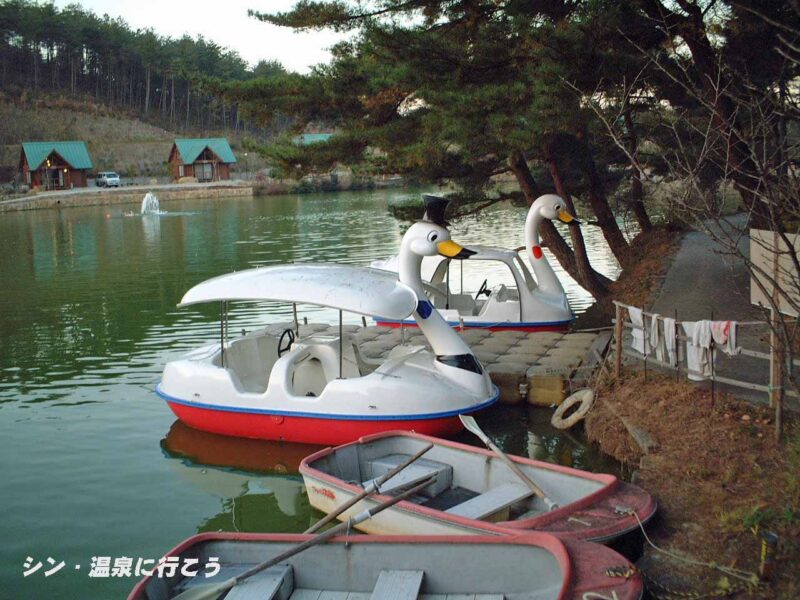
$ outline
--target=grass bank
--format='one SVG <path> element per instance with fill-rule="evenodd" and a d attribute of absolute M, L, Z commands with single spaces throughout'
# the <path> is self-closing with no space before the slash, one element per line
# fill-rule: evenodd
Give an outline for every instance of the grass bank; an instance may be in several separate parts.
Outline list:
<path fill-rule="evenodd" d="M 635 482 L 657 497 L 660 513 L 648 531 L 655 544 L 671 553 L 665 554 L 646 545 L 640 565 L 657 597 L 678 597 L 679 593 L 701 593 L 769 599 L 800 599 L 800 422 L 789 419 L 784 444 L 775 443 L 770 411 L 718 393 L 713 401 L 709 391 L 665 375 L 632 371 L 618 381 L 599 387 L 597 403 L 585 421 L 587 436 L 605 452 L 635 468 Z M 709 567 L 707 563 L 750 573 L 758 572 L 761 553 L 761 533 L 767 529 L 779 535 L 773 580 L 752 586 L 732 573 Z M 646 454 L 634 440 L 629 428 L 646 431 L 656 446 Z"/>

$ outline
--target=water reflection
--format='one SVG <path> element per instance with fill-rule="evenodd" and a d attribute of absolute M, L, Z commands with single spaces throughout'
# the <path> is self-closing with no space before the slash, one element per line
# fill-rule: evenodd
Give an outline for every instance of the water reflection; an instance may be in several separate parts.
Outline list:
<path fill-rule="evenodd" d="M 190 428 L 177 419 L 161 443 L 162 450 L 170 457 L 182 459 L 187 464 L 213 466 L 257 473 L 297 474 L 302 459 L 324 448 L 324 446 L 240 438 L 219 435 Z"/>
<path fill-rule="evenodd" d="M 194 430 L 176 420 L 161 443 L 161 447 L 180 479 L 193 489 L 220 499 L 220 511 L 204 520 L 197 528 L 198 533 L 206 531 L 281 532 L 296 532 L 307 528 L 311 512 L 301 477 L 297 473 L 301 459 L 319 450 L 321 446 L 294 444 L 226 437 Z"/>

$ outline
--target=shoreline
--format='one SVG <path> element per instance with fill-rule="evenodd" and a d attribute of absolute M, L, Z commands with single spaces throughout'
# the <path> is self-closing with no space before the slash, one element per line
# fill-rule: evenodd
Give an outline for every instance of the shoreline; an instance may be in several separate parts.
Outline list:
<path fill-rule="evenodd" d="M 0 202 L 0 213 L 69 207 L 128 204 L 139 204 L 146 193 L 151 191 L 157 194 L 160 201 L 167 201 L 200 198 L 229 197 L 250 197 L 254 195 L 252 185 L 239 181 L 229 183 L 217 182 L 206 184 L 165 184 L 149 186 L 141 185 L 112 189 L 94 187 L 52 192 L 43 192 Z"/>

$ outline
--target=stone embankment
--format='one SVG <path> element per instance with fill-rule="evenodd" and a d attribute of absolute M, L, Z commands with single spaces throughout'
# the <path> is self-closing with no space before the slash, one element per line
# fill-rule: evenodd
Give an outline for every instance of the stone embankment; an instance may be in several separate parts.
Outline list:
<path fill-rule="evenodd" d="M 254 194 L 252 186 L 241 182 L 217 182 L 205 184 L 167 184 L 148 186 L 134 186 L 110 189 L 93 187 L 51 192 L 44 192 L 28 195 L 24 197 L 0 202 L 0 212 L 43 209 L 80 206 L 133 204 L 140 203 L 147 192 L 151 191 L 157 195 L 160 202 L 200 198 L 229 197 L 250 197 Z"/>

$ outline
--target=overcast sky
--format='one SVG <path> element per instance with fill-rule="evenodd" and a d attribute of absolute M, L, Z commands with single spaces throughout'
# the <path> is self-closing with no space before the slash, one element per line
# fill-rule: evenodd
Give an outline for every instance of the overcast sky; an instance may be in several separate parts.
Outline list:
<path fill-rule="evenodd" d="M 222 46 L 239 52 L 243 59 L 254 65 L 260 60 L 278 60 L 289 70 L 305 72 L 315 64 L 328 62 L 330 55 L 327 49 L 343 37 L 331 32 L 294 33 L 291 29 L 277 27 L 246 16 L 248 9 L 269 12 L 286 11 L 294 5 L 294 0 L 78 0 L 56 0 L 55 5 L 60 8 L 76 3 L 100 16 L 107 14 L 113 18 L 121 17 L 134 29 L 150 27 L 162 35 L 178 38 L 186 33 L 193 37 L 200 35 Z"/>

